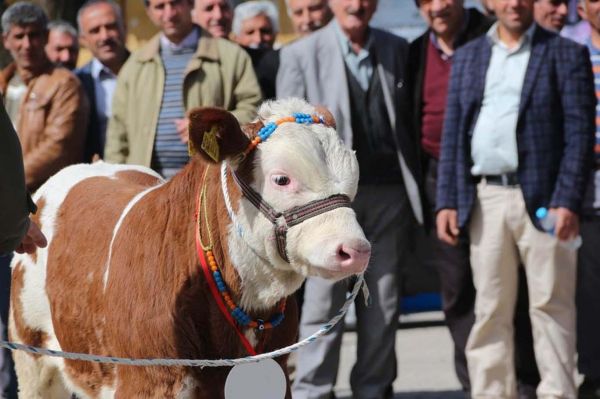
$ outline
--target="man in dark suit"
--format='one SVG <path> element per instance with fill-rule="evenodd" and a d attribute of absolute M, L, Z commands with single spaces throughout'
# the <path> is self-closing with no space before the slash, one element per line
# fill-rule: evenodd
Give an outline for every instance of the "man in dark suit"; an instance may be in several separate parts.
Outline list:
<path fill-rule="evenodd" d="M 372 259 L 365 277 L 371 292 L 372 305 L 367 308 L 363 301 L 356 301 L 358 342 L 357 349 L 357 362 L 352 370 L 350 382 L 354 398 L 393 398 L 392 384 L 396 376 L 395 337 L 398 324 L 400 283 L 402 260 L 410 246 L 411 229 L 415 220 L 422 221 L 422 207 L 415 174 L 417 170 L 415 146 L 398 115 L 406 110 L 405 69 L 409 46 L 406 41 L 389 33 L 368 26 L 377 5 L 377 0 L 331 0 L 330 4 L 335 19 L 323 28 L 283 48 L 277 82 L 277 97 L 302 97 L 313 103 L 325 105 L 335 116 L 338 133 L 347 146 L 355 149 L 359 162 L 360 183 L 353 207 L 372 247 Z M 313 398 L 323 399 L 331 397 L 337 374 L 340 348 L 344 326 L 339 322 L 328 335 L 299 351 L 293 397 L 298 399 Z M 306 283 L 300 330 L 301 339 L 310 335 L 337 313 L 344 301 L 348 287 L 344 282 L 333 284 L 317 278 L 309 278 Z"/>
<path fill-rule="evenodd" d="M 582 207 L 580 231 L 582 239 L 582 245 L 578 252 L 576 306 L 577 304 L 577 331 L 578 371 L 583 377 L 582 383 L 579 387 L 578 399 L 600 399 L 600 332 L 600 319 L 598 315 L 598 305 L 600 301 L 600 259 L 598 251 L 598 243 L 600 243 L 600 107 L 596 107 L 596 139 L 594 145 L 594 161 Z M 592 0 L 579 0 L 578 11 L 583 20 L 590 24 L 591 32 L 590 36 L 586 43 L 589 50 L 595 79 L 596 97 L 600 106 L 600 2 Z"/>
<path fill-rule="evenodd" d="M 533 0 L 510 1 L 494 0 L 492 4 L 498 20 L 486 34 L 462 47 L 454 54 L 442 140 L 437 190 L 437 229 L 440 239 L 455 245 L 461 229 L 468 229 L 471 241 L 470 256 L 474 282 L 477 291 L 475 308 L 476 320 L 468 340 L 466 350 L 473 398 L 511 398 L 516 396 L 512 323 L 517 292 L 517 267 L 522 262 L 527 274 L 535 350 L 541 378 L 536 395 L 545 398 L 575 398 L 575 299 L 576 252 L 560 243 L 578 235 L 578 216 L 590 166 L 594 133 L 595 100 L 592 77 L 587 49 L 533 24 Z M 542 230 L 535 214 L 539 207 L 547 207 L 555 220 L 555 237 Z"/>
<path fill-rule="evenodd" d="M 409 92 L 412 96 L 411 111 L 412 132 L 415 136 L 414 142 L 419 143 L 421 165 L 424 179 L 423 183 L 426 235 L 423 240 L 424 250 L 420 258 L 424 264 L 439 273 L 443 308 L 446 322 L 454 342 L 454 357 L 456 374 L 464 390 L 469 391 L 470 387 L 466 360 L 464 349 L 474 318 L 473 308 L 475 295 L 469 263 L 468 239 L 466 235 L 462 236 L 457 246 L 451 246 L 439 240 L 432 226 L 435 219 L 435 193 L 437 178 L 437 168 L 450 69 L 455 49 L 469 41 L 485 33 L 493 22 L 474 8 L 464 9 L 463 0 L 432 1 L 428 0 L 416 0 L 416 4 L 429 29 L 411 43 L 409 50 L 408 73 Z"/>
<path fill-rule="evenodd" d="M 129 54 L 125 46 L 125 30 L 120 6 L 111 0 L 89 0 L 79 9 L 77 17 L 81 41 L 91 52 L 94 58 L 88 63 L 75 72 L 81 81 L 90 103 L 91 109 L 87 130 L 84 159 L 87 163 L 97 156 L 103 158 L 107 124 L 111 114 L 112 98 L 116 84 L 117 74 L 127 59 Z"/>

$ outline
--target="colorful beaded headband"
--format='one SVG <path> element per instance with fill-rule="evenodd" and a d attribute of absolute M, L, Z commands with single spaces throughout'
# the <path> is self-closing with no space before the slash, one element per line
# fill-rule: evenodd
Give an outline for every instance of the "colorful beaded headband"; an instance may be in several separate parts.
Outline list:
<path fill-rule="evenodd" d="M 292 116 L 286 117 L 279 119 L 274 122 L 270 122 L 265 125 L 258 131 L 257 136 L 253 139 L 244 153 L 246 155 L 256 148 L 256 146 L 262 142 L 266 141 L 281 124 L 289 122 L 295 122 L 299 124 L 309 124 L 316 123 L 325 124 L 324 117 L 302 113 L 293 113 Z"/>

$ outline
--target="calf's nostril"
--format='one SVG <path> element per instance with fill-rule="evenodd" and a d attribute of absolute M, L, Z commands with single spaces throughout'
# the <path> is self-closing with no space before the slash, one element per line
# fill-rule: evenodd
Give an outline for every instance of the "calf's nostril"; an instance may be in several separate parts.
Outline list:
<path fill-rule="evenodd" d="M 342 261 L 346 260 L 351 259 L 351 255 L 345 251 L 343 247 L 340 247 L 338 250 L 338 257 L 341 258 Z"/>

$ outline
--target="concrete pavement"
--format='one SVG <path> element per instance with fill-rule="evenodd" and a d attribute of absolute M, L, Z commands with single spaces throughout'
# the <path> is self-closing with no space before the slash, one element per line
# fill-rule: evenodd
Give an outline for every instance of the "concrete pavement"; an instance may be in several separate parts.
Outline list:
<path fill-rule="evenodd" d="M 460 385 L 454 373 L 453 358 L 453 345 L 447 328 L 443 325 L 421 327 L 424 323 L 433 322 L 441 322 L 443 316 L 441 312 L 429 312 L 400 318 L 403 326 L 418 326 L 399 329 L 396 336 L 396 350 L 398 362 L 398 376 L 394 383 L 395 399 L 464 399 L 465 395 L 460 390 Z M 349 383 L 350 370 L 355 361 L 356 345 L 356 333 L 348 332 L 344 334 L 336 391 L 337 399 L 351 399 L 351 394 Z"/>

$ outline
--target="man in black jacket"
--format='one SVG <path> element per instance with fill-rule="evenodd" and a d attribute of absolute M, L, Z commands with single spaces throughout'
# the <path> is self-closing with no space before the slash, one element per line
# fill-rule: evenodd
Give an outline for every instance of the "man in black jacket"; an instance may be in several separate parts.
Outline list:
<path fill-rule="evenodd" d="M 36 207 L 28 193 L 26 187 L 21 147 L 12 123 L 3 105 L 0 102 L 0 339 L 7 340 L 7 331 L 10 295 L 11 273 L 9 266 L 12 256 L 12 251 L 33 253 L 38 247 L 44 247 L 48 244 L 43 234 L 35 223 L 28 216 L 36 211 Z M 0 398 L 17 398 L 17 383 L 10 352 L 6 349 L 0 349 Z"/>
<path fill-rule="evenodd" d="M 437 237 L 434 229 L 437 171 L 448 84 L 453 54 L 456 48 L 485 33 L 494 22 L 473 8 L 465 9 L 462 0 L 415 0 L 422 16 L 429 26 L 427 31 L 411 43 L 409 54 L 408 77 L 409 91 L 412 95 L 410 119 L 415 142 L 419 144 L 423 180 L 422 185 L 425 214 L 425 225 L 428 229 L 424 245 L 423 262 L 432 266 L 439 272 L 444 313 L 455 347 L 455 367 L 458 378 L 465 391 L 469 391 L 470 385 L 464 349 L 475 317 L 473 313 L 475 294 L 469 261 L 469 246 L 468 237 L 462 235 L 457 246 L 451 246 L 442 242 Z M 539 380 L 533 354 L 529 320 L 526 315 L 523 328 L 519 328 L 521 323 L 517 322 L 517 336 L 525 336 L 524 340 L 517 340 L 517 363 L 534 369 L 530 372 L 520 370 L 519 377 L 524 380 L 520 385 L 520 398 L 535 398 L 535 387 Z M 520 307 L 527 312 L 527 303 Z M 522 287 L 526 287 L 523 279 Z"/>

